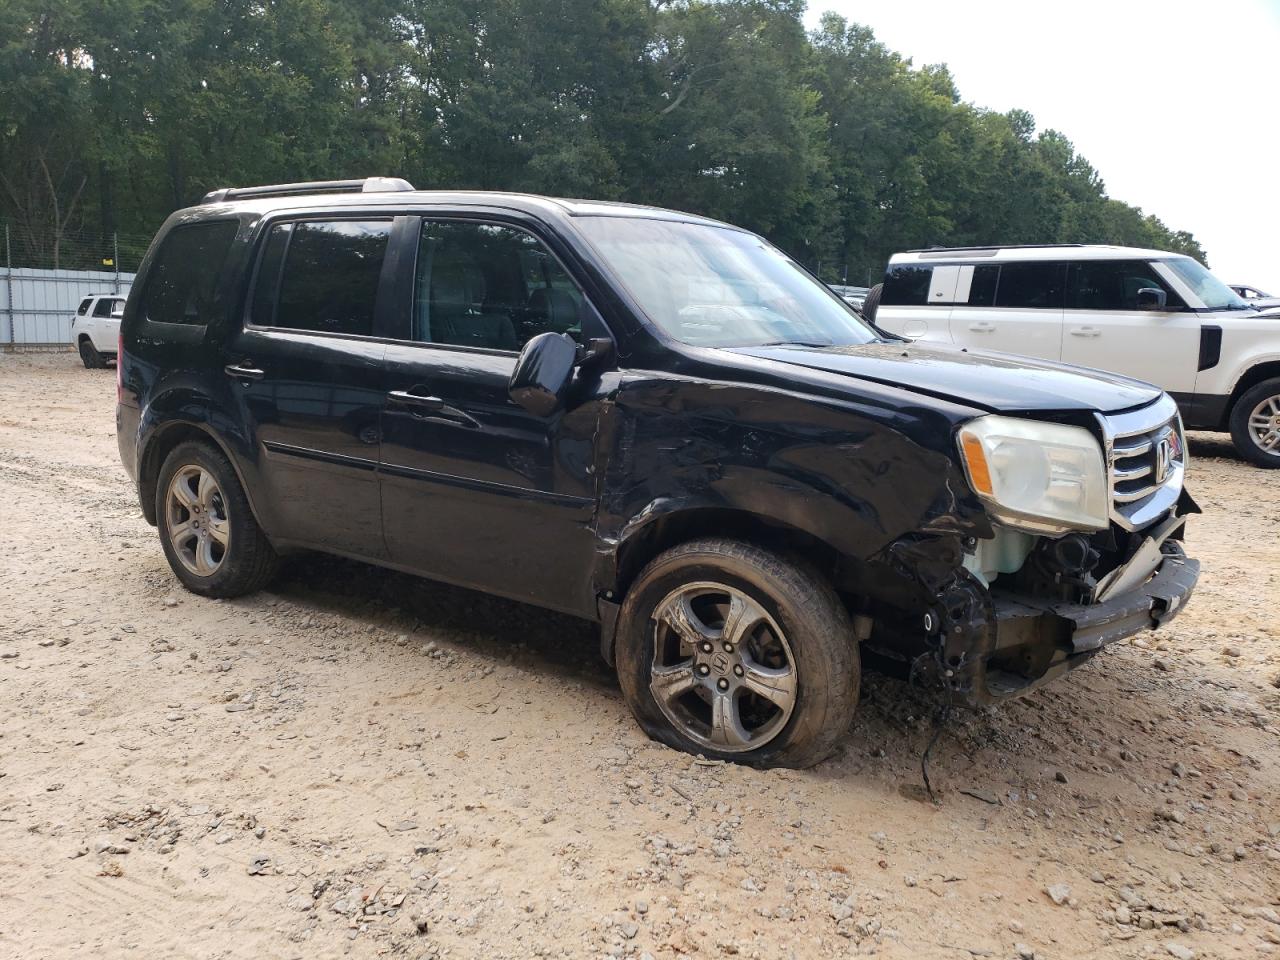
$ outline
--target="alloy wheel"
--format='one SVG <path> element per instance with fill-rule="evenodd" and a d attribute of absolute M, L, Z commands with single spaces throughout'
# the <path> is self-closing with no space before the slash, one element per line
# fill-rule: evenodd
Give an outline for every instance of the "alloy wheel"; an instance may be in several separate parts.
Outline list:
<path fill-rule="evenodd" d="M 654 650 L 649 687 L 655 701 L 669 721 L 688 738 L 709 749 L 727 754 L 756 750 L 774 739 L 785 727 L 795 707 L 798 690 L 795 662 L 784 632 L 760 604 L 735 587 L 710 581 L 683 585 L 658 604 L 653 614 Z"/>
<path fill-rule="evenodd" d="M 167 531 L 174 553 L 187 570 L 201 577 L 212 576 L 220 567 L 226 555 L 230 540 L 230 527 L 225 498 L 214 476 L 206 469 L 197 465 L 187 465 L 174 472 L 166 497 Z"/>
<path fill-rule="evenodd" d="M 1268 455 L 1280 457 L 1280 395 L 1265 398 L 1255 406 L 1248 419 L 1249 432 L 1256 446 Z"/>

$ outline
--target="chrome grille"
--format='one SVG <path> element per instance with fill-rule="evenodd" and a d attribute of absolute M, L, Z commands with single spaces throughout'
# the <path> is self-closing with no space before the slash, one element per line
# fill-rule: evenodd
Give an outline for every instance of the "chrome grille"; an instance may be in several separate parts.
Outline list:
<path fill-rule="evenodd" d="M 1112 519 L 1126 530 L 1140 530 L 1161 517 L 1175 504 L 1181 493 L 1186 462 L 1186 450 L 1181 421 L 1174 400 L 1164 394 L 1159 400 L 1145 408 L 1128 413 L 1100 417 L 1106 443 L 1105 452 L 1112 497 Z"/>

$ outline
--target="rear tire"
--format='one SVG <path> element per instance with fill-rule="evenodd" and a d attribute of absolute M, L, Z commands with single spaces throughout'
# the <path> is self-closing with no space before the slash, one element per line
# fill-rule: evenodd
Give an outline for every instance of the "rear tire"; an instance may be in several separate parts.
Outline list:
<path fill-rule="evenodd" d="M 176 576 L 187 589 L 204 597 L 231 598 L 254 592 L 269 583 L 276 571 L 279 558 L 256 522 L 234 469 L 222 452 L 208 443 L 195 441 L 179 444 L 165 459 L 159 474 L 156 495 L 157 525 L 165 555 Z"/>
<path fill-rule="evenodd" d="M 79 342 L 79 354 L 85 368 L 90 369 L 103 369 L 107 365 L 88 337 L 82 337 Z"/>
<path fill-rule="evenodd" d="M 680 751 L 757 766 L 809 767 L 828 756 L 849 729 L 858 699 L 861 661 L 848 615 L 831 585 L 813 570 L 747 543 L 719 538 L 693 541 L 665 551 L 644 568 L 625 598 L 618 621 L 616 660 L 621 689 L 638 722 L 649 736 Z"/>
<path fill-rule="evenodd" d="M 1230 432 L 1237 451 L 1249 462 L 1264 468 L 1280 468 L 1280 378 L 1273 378 L 1255 385 L 1239 397 L 1232 409 L 1229 420 Z"/>

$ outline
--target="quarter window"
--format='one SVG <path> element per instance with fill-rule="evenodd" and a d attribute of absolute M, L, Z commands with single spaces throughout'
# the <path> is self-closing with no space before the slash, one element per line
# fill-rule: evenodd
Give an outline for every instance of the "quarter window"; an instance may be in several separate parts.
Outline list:
<path fill-rule="evenodd" d="M 1142 261 L 1083 261 L 1072 265 L 1069 285 L 1068 308 L 1084 310 L 1118 310 L 1135 311 L 1138 307 L 1138 291 L 1146 287 L 1166 291 L 1166 307 L 1180 308 L 1186 305 L 1156 273 L 1149 263 Z"/>
<path fill-rule="evenodd" d="M 890 266 L 887 272 L 881 294 L 881 304 L 888 306 L 920 306 L 928 303 L 933 270 L 933 266 L 901 265 Z"/>
<path fill-rule="evenodd" d="M 532 233 L 498 224 L 432 221 L 424 222 L 418 248 L 411 332 L 415 341 L 514 351 L 539 333 L 560 332 L 582 341 L 582 321 L 588 312 L 583 295 L 549 250 Z"/>
<path fill-rule="evenodd" d="M 1021 308 L 1062 308 L 1064 304 L 1064 281 L 1065 265 L 1061 263 L 1045 262 L 1007 263 L 1002 265 L 995 297 L 995 306 Z"/>
<path fill-rule="evenodd" d="M 78 316 L 84 316 L 87 312 L 92 301 L 93 297 L 83 298 L 76 312 Z"/>
<path fill-rule="evenodd" d="M 373 333 L 377 294 L 392 227 L 391 220 L 343 220 L 321 222 L 305 221 L 275 225 L 268 234 L 259 265 L 251 309 L 251 320 L 259 325 L 338 334 L 369 336 Z"/>
<path fill-rule="evenodd" d="M 140 314 L 151 322 L 204 326 L 214 320 L 221 309 L 218 284 L 223 265 L 238 229 L 237 221 L 213 221 L 174 228 L 166 237 L 148 273 Z"/>

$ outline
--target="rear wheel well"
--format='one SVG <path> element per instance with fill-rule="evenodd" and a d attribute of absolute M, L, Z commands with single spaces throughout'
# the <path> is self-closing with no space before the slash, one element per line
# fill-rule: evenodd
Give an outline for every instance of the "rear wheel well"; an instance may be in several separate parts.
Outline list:
<path fill-rule="evenodd" d="M 171 451 L 183 442 L 190 441 L 204 442 L 218 451 L 219 446 L 207 432 L 189 424 L 175 424 L 167 428 L 147 445 L 139 466 L 138 479 L 139 495 L 145 518 L 153 527 L 157 522 L 155 505 L 156 489 L 160 468 Z"/>
<path fill-rule="evenodd" d="M 719 508 L 687 510 L 663 516 L 651 522 L 625 541 L 619 549 L 616 574 L 617 596 L 622 597 L 645 565 L 665 550 L 696 538 L 712 536 L 739 540 L 780 553 L 796 556 L 825 576 L 834 584 L 840 561 L 840 554 L 824 541 L 802 530 L 743 511 Z"/>

